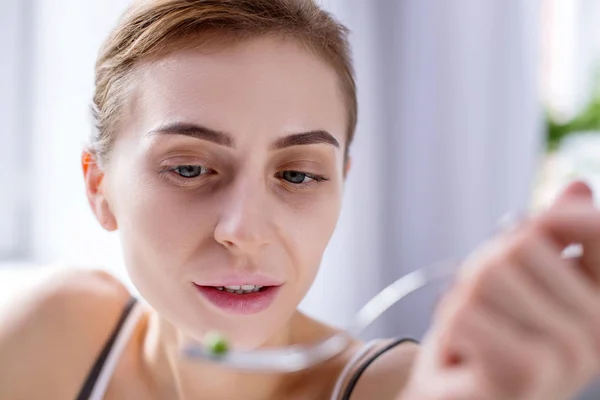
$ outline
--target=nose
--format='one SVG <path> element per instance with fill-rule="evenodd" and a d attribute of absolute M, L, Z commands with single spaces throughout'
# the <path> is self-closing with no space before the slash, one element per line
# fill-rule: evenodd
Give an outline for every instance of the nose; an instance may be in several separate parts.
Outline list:
<path fill-rule="evenodd" d="M 232 186 L 224 197 L 220 211 L 220 215 L 214 233 L 215 240 L 233 252 L 245 255 L 253 254 L 269 243 L 270 214 L 267 209 L 268 207 L 266 195 L 259 187 L 256 182 L 243 178 Z"/>

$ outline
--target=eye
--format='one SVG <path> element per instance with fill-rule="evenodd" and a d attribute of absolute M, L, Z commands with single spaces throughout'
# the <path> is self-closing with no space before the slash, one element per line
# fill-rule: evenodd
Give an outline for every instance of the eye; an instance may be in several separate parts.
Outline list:
<path fill-rule="evenodd" d="M 170 169 L 174 172 L 184 178 L 195 178 L 201 175 L 208 173 L 209 171 L 208 169 L 202 166 L 192 165 L 183 165 Z"/>
<path fill-rule="evenodd" d="M 300 184 L 307 183 L 316 179 L 308 174 L 296 171 L 283 171 L 281 174 L 281 178 L 291 183 L 296 184 Z"/>

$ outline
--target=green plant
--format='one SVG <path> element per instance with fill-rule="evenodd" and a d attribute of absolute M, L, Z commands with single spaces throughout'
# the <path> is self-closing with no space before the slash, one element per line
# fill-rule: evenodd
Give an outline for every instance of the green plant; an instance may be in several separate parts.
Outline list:
<path fill-rule="evenodd" d="M 588 105 L 577 115 L 572 119 L 566 122 L 560 123 L 553 119 L 549 112 L 546 113 L 546 130 L 547 134 L 546 141 L 549 150 L 554 150 L 566 136 L 576 132 L 589 131 L 600 131 L 600 70 L 596 75 L 595 84 L 592 91 Z"/>

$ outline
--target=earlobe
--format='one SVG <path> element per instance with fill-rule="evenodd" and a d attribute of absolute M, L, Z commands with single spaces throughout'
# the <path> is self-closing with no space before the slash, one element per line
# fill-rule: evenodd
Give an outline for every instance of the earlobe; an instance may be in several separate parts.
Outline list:
<path fill-rule="evenodd" d="M 104 229 L 109 231 L 113 231 L 117 229 L 117 222 L 115 217 L 111 210 L 109 202 L 106 196 L 104 184 L 104 172 L 101 167 L 97 164 L 95 156 L 85 149 L 82 154 L 82 167 L 86 188 L 86 195 L 90 206 L 94 214 Z"/>
<path fill-rule="evenodd" d="M 118 228 L 117 222 L 115 217 L 106 198 L 102 197 L 101 204 L 97 205 L 100 210 L 97 217 L 103 228 L 110 232 L 117 230 Z"/>

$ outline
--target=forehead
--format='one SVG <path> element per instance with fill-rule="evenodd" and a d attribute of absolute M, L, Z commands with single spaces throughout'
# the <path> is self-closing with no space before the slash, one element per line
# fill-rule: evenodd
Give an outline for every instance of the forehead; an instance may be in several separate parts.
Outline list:
<path fill-rule="evenodd" d="M 266 37 L 249 40 L 218 48 L 203 47 L 172 52 L 160 59 L 140 65 L 134 117 L 140 129 L 147 131 L 160 124 L 173 121 L 193 122 L 238 135 L 261 132 L 278 136 L 285 133 L 322 129 L 329 131 L 341 144 L 345 143 L 346 111 L 336 72 L 330 66 L 304 47 L 294 41 L 277 38 Z"/>

